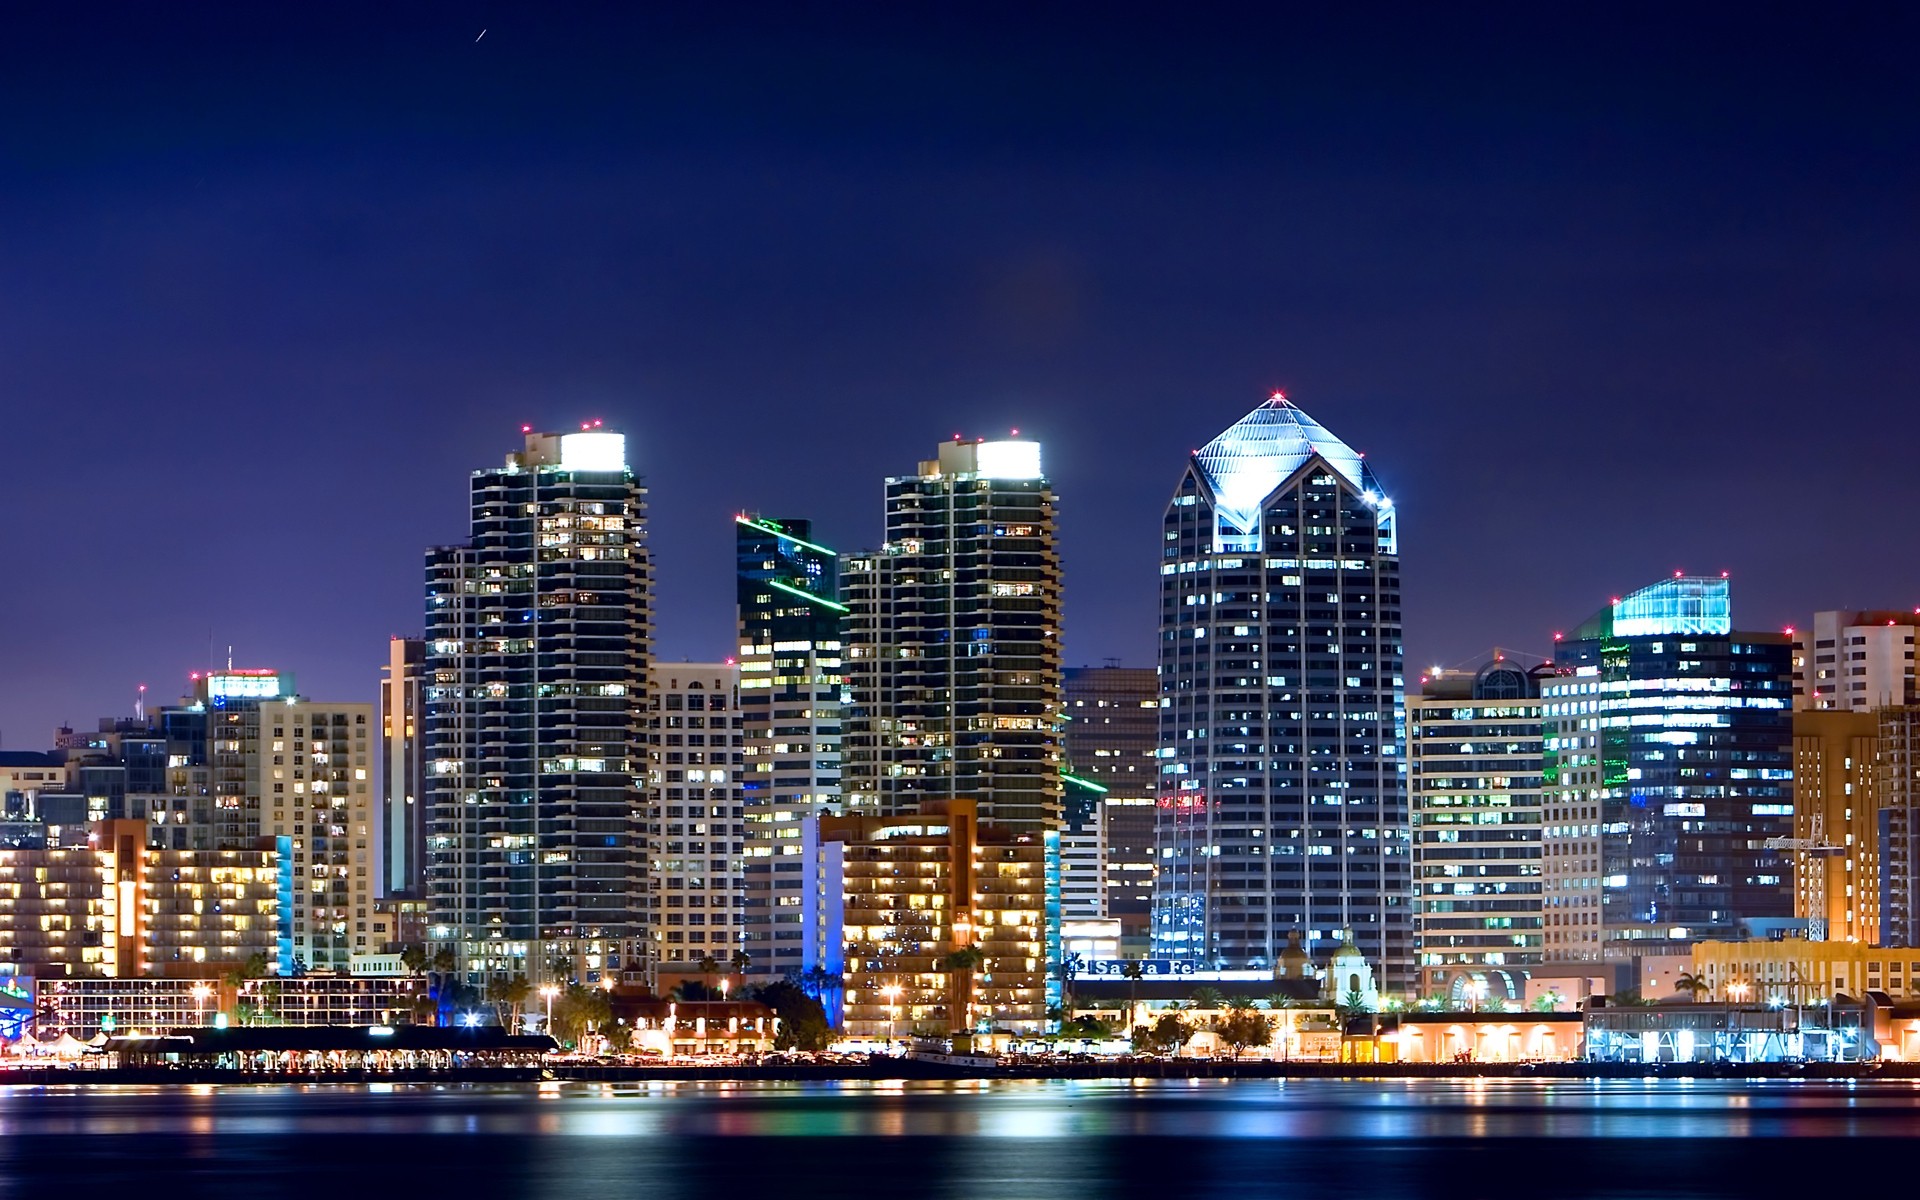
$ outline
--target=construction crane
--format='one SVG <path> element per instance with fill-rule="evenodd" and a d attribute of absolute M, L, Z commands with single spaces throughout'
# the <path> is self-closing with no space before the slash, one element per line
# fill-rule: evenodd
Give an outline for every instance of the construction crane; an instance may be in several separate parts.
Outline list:
<path fill-rule="evenodd" d="M 1777 837 L 1765 839 L 1763 847 L 1771 851 L 1792 852 L 1812 860 L 1822 860 L 1844 854 L 1844 847 L 1826 841 L 1824 834 L 1824 813 L 1817 811 L 1810 815 L 1808 837 Z M 1827 870 L 1825 862 L 1820 862 L 1818 872 L 1806 872 L 1816 877 L 1815 894 L 1809 907 L 1808 936 L 1809 941 L 1827 941 L 1827 921 L 1828 901 Z M 1795 868 L 1799 873 L 1803 860 L 1796 857 Z"/>

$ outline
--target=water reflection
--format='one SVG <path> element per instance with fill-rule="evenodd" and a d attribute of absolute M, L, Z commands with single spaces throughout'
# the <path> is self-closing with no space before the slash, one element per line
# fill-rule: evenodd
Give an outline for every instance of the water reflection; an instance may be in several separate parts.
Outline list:
<path fill-rule="evenodd" d="M 605 1083 L 504 1088 L 418 1085 L 148 1088 L 0 1088 L 0 1193 L 54 1183 L 79 1196 L 113 1185 L 180 1186 L 209 1195 L 336 1195 L 378 1176 L 384 1192 L 464 1186 L 479 1195 L 713 1197 L 715 1179 L 767 1182 L 794 1199 L 871 1193 L 1090 1200 L 1129 1196 L 1463 1196 L 1487 1194 L 1486 1180 L 1548 1171 L 1569 1200 L 1634 1192 L 1710 1200 L 1768 1194 L 1779 1184 L 1749 1138 L 1853 1138 L 1846 1151 L 1862 1170 L 1907 1162 L 1920 1135 L 1920 1087 L 1912 1083 L 1657 1081 L 1118 1081 L 771 1084 Z"/>

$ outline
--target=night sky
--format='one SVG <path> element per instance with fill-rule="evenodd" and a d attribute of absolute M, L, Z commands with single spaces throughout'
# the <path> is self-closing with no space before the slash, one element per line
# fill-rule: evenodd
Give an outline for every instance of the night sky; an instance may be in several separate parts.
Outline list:
<path fill-rule="evenodd" d="M 1152 662 L 1160 514 L 1188 454 L 1277 388 L 1367 456 L 1401 508 L 1409 661 L 1472 664 L 1494 643 L 1536 652 L 1608 598 L 1673 571 L 1732 572 L 1736 623 L 1774 629 L 1821 607 L 1920 604 L 1913 397 L 1920 374 L 1920 9 L 1815 6 L 1793 19 L 1734 5 L 1674 18 L 1665 6 L 1161 7 L 988 5 L 810 6 L 296 5 L 17 6 L 0 29 L 0 513 L 0 746 L 44 749 L 56 724 L 130 711 L 138 682 L 164 700 L 210 660 L 285 667 L 317 698 L 372 700 L 387 636 L 420 631 L 422 549 L 465 536 L 466 474 L 516 448 L 522 423 L 562 430 L 594 417 L 623 429 L 651 491 L 662 656 L 719 658 L 732 646 L 732 512 L 813 517 L 821 540 L 851 551 L 880 538 L 883 475 L 909 474 L 943 437 L 1020 431 L 1042 439 L 1063 512 L 1068 662 Z"/>

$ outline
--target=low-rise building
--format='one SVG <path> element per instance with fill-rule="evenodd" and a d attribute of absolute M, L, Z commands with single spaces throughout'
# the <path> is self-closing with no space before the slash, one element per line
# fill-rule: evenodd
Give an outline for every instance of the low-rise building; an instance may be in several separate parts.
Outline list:
<path fill-rule="evenodd" d="M 1849 941 L 1814 941 L 1792 938 L 1775 941 L 1699 942 L 1692 947 L 1693 974 L 1707 989 L 1701 994 L 1710 999 L 1791 1005 L 1820 1003 L 1836 996 L 1859 998 L 1869 991 L 1882 992 L 1894 999 L 1920 999 L 1920 949 L 1885 948 Z"/>

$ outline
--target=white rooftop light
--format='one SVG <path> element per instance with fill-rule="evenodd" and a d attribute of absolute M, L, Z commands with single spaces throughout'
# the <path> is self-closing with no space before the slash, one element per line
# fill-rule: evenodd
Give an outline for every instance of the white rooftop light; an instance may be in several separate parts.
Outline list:
<path fill-rule="evenodd" d="M 1003 479 L 1037 479 L 1042 477 L 1041 448 L 1039 442 L 1026 440 L 1003 440 L 978 443 L 976 450 L 977 474 L 990 478 Z"/>
<path fill-rule="evenodd" d="M 621 471 L 626 468 L 625 449 L 625 438 L 623 434 L 600 431 L 565 434 L 561 436 L 561 467 L 565 470 L 594 471 Z"/>

